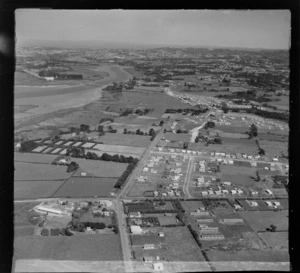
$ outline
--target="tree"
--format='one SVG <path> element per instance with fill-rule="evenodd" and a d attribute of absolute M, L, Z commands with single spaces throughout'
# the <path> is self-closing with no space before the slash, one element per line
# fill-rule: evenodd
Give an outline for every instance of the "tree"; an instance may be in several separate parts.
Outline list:
<path fill-rule="evenodd" d="M 124 130 L 123 134 L 127 134 L 128 132 L 126 128 L 124 128 Z"/>
<path fill-rule="evenodd" d="M 248 132 L 249 136 L 249 140 L 250 139 L 254 137 L 257 137 L 258 133 L 258 129 L 257 129 L 256 125 L 252 124 L 249 128 Z"/>
<path fill-rule="evenodd" d="M 30 141 L 25 141 L 21 143 L 21 146 L 19 150 L 21 152 L 29 152 L 36 148 L 37 146 L 38 148 L 38 144 L 36 142 L 29 140 Z"/>
<path fill-rule="evenodd" d="M 188 142 L 184 142 L 183 144 L 183 148 L 186 149 L 188 148 L 188 144 L 190 144 Z"/>
<path fill-rule="evenodd" d="M 256 179 L 258 183 L 261 179 L 260 174 L 258 170 L 256 170 Z"/>
<path fill-rule="evenodd" d="M 41 232 L 41 235 L 44 236 L 48 236 L 49 234 L 49 230 L 44 228 L 43 228 Z"/>
<path fill-rule="evenodd" d="M 104 129 L 102 128 L 105 128 L 101 125 L 99 125 L 98 128 L 98 132 L 100 133 L 104 133 Z"/>
<path fill-rule="evenodd" d="M 79 168 L 79 164 L 73 161 L 68 165 L 67 171 L 68 173 L 71 172 L 75 171 Z"/>
<path fill-rule="evenodd" d="M 80 131 L 87 132 L 91 131 L 90 130 L 90 126 L 85 124 L 81 124 L 80 127 Z"/>

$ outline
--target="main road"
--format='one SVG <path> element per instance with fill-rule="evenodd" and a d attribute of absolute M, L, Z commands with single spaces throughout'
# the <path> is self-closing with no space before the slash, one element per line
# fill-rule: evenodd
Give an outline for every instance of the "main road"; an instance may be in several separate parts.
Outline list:
<path fill-rule="evenodd" d="M 114 199 L 116 209 L 116 213 L 118 221 L 119 231 L 121 243 L 122 251 L 123 255 L 124 267 L 125 272 L 134 272 L 133 267 L 132 260 L 133 260 L 130 247 L 129 236 L 127 232 L 127 228 L 126 217 L 123 210 L 123 204 L 122 200 L 127 194 L 131 188 L 134 183 L 135 178 L 138 176 L 141 170 L 149 156 L 150 152 L 156 145 L 162 136 L 164 130 L 170 121 L 168 120 L 162 127 L 160 131 L 156 136 L 149 146 L 145 151 L 140 160 L 138 164 L 132 173 L 129 177 L 127 182 L 122 190 L 115 200 Z"/>

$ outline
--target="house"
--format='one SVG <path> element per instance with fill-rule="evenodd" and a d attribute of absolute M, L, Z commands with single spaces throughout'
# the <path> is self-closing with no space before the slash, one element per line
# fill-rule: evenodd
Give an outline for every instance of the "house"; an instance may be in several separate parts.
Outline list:
<path fill-rule="evenodd" d="M 146 167 L 144 167 L 143 170 L 143 172 L 148 172 L 149 169 Z"/>
<path fill-rule="evenodd" d="M 143 259 L 144 262 L 149 262 L 150 263 L 156 260 L 155 259 L 155 258 L 151 256 L 144 256 Z"/>
<path fill-rule="evenodd" d="M 141 218 L 141 213 L 139 212 L 130 212 L 129 215 L 130 218 Z"/>
<path fill-rule="evenodd" d="M 130 227 L 131 233 L 136 234 L 142 234 L 143 232 L 143 230 L 140 226 L 136 225 L 131 225 Z"/>
<path fill-rule="evenodd" d="M 143 248 L 148 250 L 151 249 L 155 249 L 155 245 L 153 244 L 144 244 Z"/>
<path fill-rule="evenodd" d="M 271 190 L 267 189 L 265 189 L 265 191 L 268 195 L 272 195 L 273 194 Z"/>
<path fill-rule="evenodd" d="M 232 193 L 230 194 L 237 194 L 237 192 L 238 191 L 234 190 L 229 191 Z"/>
<path fill-rule="evenodd" d="M 162 263 L 153 263 L 153 270 L 156 271 L 162 271 L 164 268 Z"/>
<path fill-rule="evenodd" d="M 255 201 L 248 201 L 247 199 L 247 203 L 248 202 L 250 206 L 255 207 L 259 206 L 257 205 L 259 204 Z"/>
<path fill-rule="evenodd" d="M 158 147 L 158 151 L 162 151 L 164 149 L 162 147 Z"/>
<path fill-rule="evenodd" d="M 265 201 L 266 204 L 271 207 L 272 206 L 272 202 L 268 201 Z"/>
<path fill-rule="evenodd" d="M 274 206 L 278 207 L 279 206 L 281 205 L 280 202 L 276 202 L 278 201 L 274 202 L 273 201 Z"/>

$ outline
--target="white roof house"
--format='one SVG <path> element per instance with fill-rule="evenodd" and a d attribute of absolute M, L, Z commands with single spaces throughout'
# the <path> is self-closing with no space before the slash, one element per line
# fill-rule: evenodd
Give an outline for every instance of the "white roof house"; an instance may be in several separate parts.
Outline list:
<path fill-rule="evenodd" d="M 136 234 L 142 234 L 143 232 L 143 230 L 140 226 L 136 225 L 131 225 L 130 227 L 131 233 Z"/>

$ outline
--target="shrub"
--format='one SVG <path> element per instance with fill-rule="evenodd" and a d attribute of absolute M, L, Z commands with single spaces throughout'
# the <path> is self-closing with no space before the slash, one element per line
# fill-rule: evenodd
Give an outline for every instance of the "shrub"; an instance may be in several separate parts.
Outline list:
<path fill-rule="evenodd" d="M 44 228 L 43 230 L 42 228 L 41 235 L 44 236 L 48 236 L 49 234 L 49 230 Z"/>

